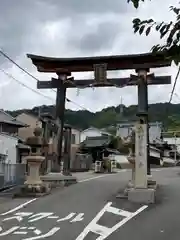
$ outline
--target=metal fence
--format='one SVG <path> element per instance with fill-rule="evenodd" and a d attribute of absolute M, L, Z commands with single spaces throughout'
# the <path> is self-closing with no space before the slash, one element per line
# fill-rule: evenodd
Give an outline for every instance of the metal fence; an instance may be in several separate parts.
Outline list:
<path fill-rule="evenodd" d="M 20 185 L 24 183 L 26 176 L 26 166 L 27 165 L 18 163 L 16 164 L 12 164 L 0 163 L 0 189 L 1 189 L 16 185 Z"/>

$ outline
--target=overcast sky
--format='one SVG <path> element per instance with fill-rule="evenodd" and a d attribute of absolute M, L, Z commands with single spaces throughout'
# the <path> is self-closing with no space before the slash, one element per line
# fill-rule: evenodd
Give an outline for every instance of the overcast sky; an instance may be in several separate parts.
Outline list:
<path fill-rule="evenodd" d="M 172 13 L 168 11 L 168 6 L 176 4 L 179 0 L 165 0 L 147 1 L 136 11 L 131 4 L 127 4 L 127 0 L 22 0 L 7 0 L 0 2 L 0 48 L 16 61 L 20 65 L 36 77 L 43 80 L 50 80 L 53 74 L 48 74 L 38 73 L 36 69 L 32 64 L 31 60 L 26 57 L 27 53 L 49 56 L 63 57 L 120 54 L 140 53 L 149 51 L 151 47 L 159 41 L 159 37 L 154 31 L 149 37 L 134 35 L 132 28 L 132 20 L 134 17 L 147 18 L 153 17 L 157 20 L 168 20 L 172 17 Z M 75 89 L 69 89 L 66 96 L 78 104 L 92 111 L 97 111 L 108 106 L 115 106 L 119 104 L 121 95 L 125 105 L 137 104 L 137 93 L 135 87 L 128 87 L 124 88 L 115 88 L 87 89 L 78 91 Z M 11 110 L 23 108 L 29 108 L 39 105 L 55 103 L 55 93 L 50 90 L 37 90 L 52 99 L 48 99 L 29 90 L 8 77 L 0 71 L 0 108 Z M 15 78 L 32 88 L 36 89 L 36 81 L 24 73 L 0 54 L 0 68 L 10 74 Z M 172 86 L 151 86 L 149 89 L 149 102 L 151 103 L 168 101 Z M 157 74 L 167 75 L 172 75 L 173 82 L 178 67 L 173 66 L 170 68 L 156 71 Z M 180 102 L 180 96 L 177 95 L 180 90 L 180 84 L 178 83 L 176 89 L 176 93 L 173 98 L 174 103 Z M 127 71 L 122 71 L 114 74 L 118 77 L 124 76 L 128 77 L 131 72 Z M 80 109 L 72 103 L 67 103 L 65 107 L 73 109 Z M 90 73 L 86 74 L 75 74 L 76 78 L 90 77 Z"/>

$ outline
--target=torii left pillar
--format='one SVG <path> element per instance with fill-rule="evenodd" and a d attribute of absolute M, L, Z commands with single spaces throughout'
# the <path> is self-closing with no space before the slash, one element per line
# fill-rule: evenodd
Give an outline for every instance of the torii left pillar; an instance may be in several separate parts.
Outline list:
<path fill-rule="evenodd" d="M 61 172 L 63 173 L 64 167 L 64 162 L 62 156 L 62 150 L 63 138 L 64 120 L 65 109 L 66 93 L 66 88 L 64 84 L 63 83 L 67 78 L 68 74 L 65 72 L 63 73 L 57 73 L 58 77 L 57 81 L 60 81 L 60 86 L 58 89 L 57 87 L 56 105 L 56 123 L 58 127 L 57 140 L 57 162 Z"/>

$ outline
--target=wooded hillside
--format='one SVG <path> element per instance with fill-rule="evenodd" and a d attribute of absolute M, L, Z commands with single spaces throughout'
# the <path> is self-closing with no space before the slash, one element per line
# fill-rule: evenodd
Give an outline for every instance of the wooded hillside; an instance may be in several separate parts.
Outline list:
<path fill-rule="evenodd" d="M 66 110 L 65 115 L 66 124 L 67 123 L 79 128 L 84 129 L 89 128 L 87 127 L 93 126 L 99 128 L 104 128 L 110 125 L 114 125 L 120 120 L 126 119 L 130 121 L 136 119 L 137 106 L 135 105 L 128 106 L 130 107 L 123 106 L 123 118 L 120 114 L 120 106 L 114 107 L 110 107 L 106 108 L 99 112 L 94 113 L 87 111 L 83 110 L 79 111 Z M 180 131 L 180 104 L 157 103 L 149 105 L 149 117 L 150 121 L 160 121 L 164 123 L 169 129 L 177 130 L 178 128 Z M 38 115 L 39 106 L 32 109 L 24 109 L 13 111 L 12 112 L 8 111 L 8 112 L 15 117 L 19 114 L 23 112 L 28 112 L 32 114 Z M 51 106 L 47 106 L 43 105 L 45 106 L 41 106 L 41 112 L 48 112 L 52 114 L 54 113 L 54 106 L 50 105 Z"/>

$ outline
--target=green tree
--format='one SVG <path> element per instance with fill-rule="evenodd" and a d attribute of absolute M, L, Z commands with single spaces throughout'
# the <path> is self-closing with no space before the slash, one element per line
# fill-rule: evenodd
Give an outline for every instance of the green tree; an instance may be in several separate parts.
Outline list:
<path fill-rule="evenodd" d="M 159 22 L 151 18 L 151 19 L 142 20 L 138 18 L 134 19 L 133 22 L 134 33 L 139 33 L 140 35 L 144 33 L 145 33 L 147 37 L 150 33 L 152 28 L 154 28 L 160 35 L 160 39 L 165 39 L 165 43 L 156 45 L 152 47 L 152 52 L 157 53 L 157 52 L 161 52 L 167 57 L 174 61 L 177 65 L 179 63 L 180 59 L 180 3 L 176 3 L 179 7 L 175 6 L 171 6 L 169 7 L 171 11 L 175 14 L 175 21 L 172 17 L 172 20 L 168 22 L 163 21 Z M 143 2 L 146 0 L 127 0 L 128 2 L 132 2 L 135 8 L 139 7 L 141 2 Z"/>

